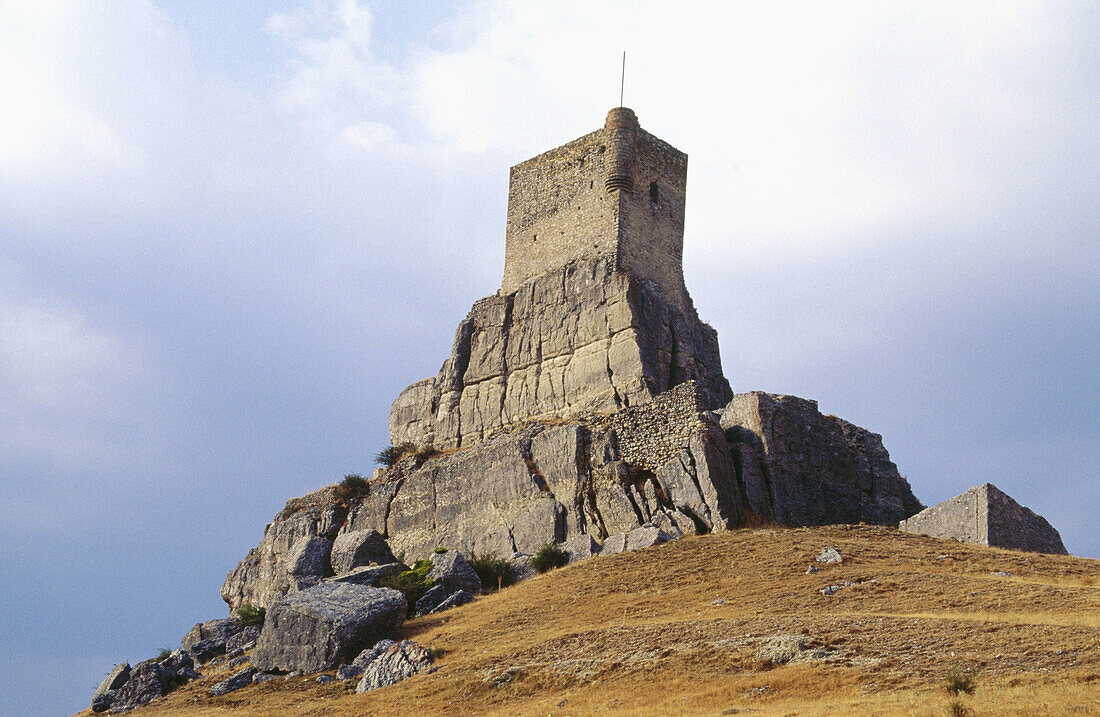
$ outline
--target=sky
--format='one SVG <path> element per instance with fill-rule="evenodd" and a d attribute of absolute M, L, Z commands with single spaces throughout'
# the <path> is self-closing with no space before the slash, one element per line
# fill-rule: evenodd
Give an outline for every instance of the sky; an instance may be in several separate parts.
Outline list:
<path fill-rule="evenodd" d="M 460 2 L 428 3 L 310 0 L 235 3 L 189 0 L 0 0 L 0 540 L 0 568 L 7 582 L 0 619 L 0 714 L 66 714 L 82 709 L 110 666 L 175 646 L 193 623 L 227 614 L 217 589 L 287 499 L 373 468 L 375 452 L 388 444 L 388 405 L 406 385 L 437 372 L 472 301 L 495 292 L 502 276 L 508 168 L 600 126 L 618 100 L 621 53 L 626 50 L 625 100 L 645 128 L 690 155 L 684 258 L 686 281 L 701 316 L 718 330 L 725 373 L 735 391 L 764 390 L 816 399 L 822 409 L 880 433 L 893 459 L 927 506 L 989 481 L 1052 521 L 1071 553 L 1099 558 L 1100 438 L 1100 202 L 1100 8 L 1087 2 L 857 3 Z"/>

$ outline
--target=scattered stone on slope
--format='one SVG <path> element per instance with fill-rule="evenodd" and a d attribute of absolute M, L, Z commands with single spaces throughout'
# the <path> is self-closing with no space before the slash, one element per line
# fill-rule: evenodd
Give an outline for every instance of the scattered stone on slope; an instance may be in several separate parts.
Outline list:
<path fill-rule="evenodd" d="M 439 613 L 472 602 L 475 596 L 464 590 L 458 590 L 450 595 L 444 600 L 430 611 L 431 614 Z"/>
<path fill-rule="evenodd" d="M 603 543 L 599 555 L 610 555 L 623 552 L 627 549 L 627 535 L 624 533 L 617 533 L 607 537 Z"/>
<path fill-rule="evenodd" d="M 250 666 L 236 672 L 226 679 L 213 685 L 209 690 L 210 696 L 220 696 L 247 686 L 253 683 L 257 671 L 255 667 Z"/>
<path fill-rule="evenodd" d="M 395 684 L 416 674 L 430 670 L 432 663 L 432 658 L 429 651 L 412 641 L 407 640 L 391 645 L 375 654 L 364 667 L 363 675 L 356 689 L 357 692 L 363 692 Z"/>
<path fill-rule="evenodd" d="M 449 594 L 447 588 L 441 584 L 437 584 L 424 593 L 417 601 L 415 605 L 415 612 L 419 615 L 424 615 L 428 614 L 446 600 Z"/>
<path fill-rule="evenodd" d="M 252 663 L 261 670 L 316 672 L 337 667 L 382 638 L 395 636 L 407 611 L 405 597 L 398 591 L 385 588 L 375 588 L 343 583 L 322 583 L 298 593 L 289 594 L 268 606 L 264 626 L 252 656 Z"/>
<path fill-rule="evenodd" d="M 830 546 L 822 549 L 816 557 L 816 561 L 821 563 L 830 564 L 841 563 L 843 558 L 838 550 Z"/>
<path fill-rule="evenodd" d="M 627 539 L 626 550 L 637 550 L 665 543 L 674 540 L 673 536 L 652 525 L 645 525 L 630 531 L 627 535 Z"/>
<path fill-rule="evenodd" d="M 600 551 L 600 547 L 589 534 L 577 534 L 564 542 L 561 546 L 569 555 L 569 564 L 589 558 Z"/>
<path fill-rule="evenodd" d="M 428 577 L 435 583 L 443 586 L 449 595 L 461 589 L 472 594 L 479 593 L 482 589 L 481 581 L 476 572 L 459 552 L 454 550 L 449 550 L 443 553 L 433 552 L 430 558 L 432 567 Z"/>
<path fill-rule="evenodd" d="M 505 687 L 513 681 L 517 675 L 524 672 L 525 668 L 521 666 L 512 666 L 498 672 L 489 672 L 483 680 L 481 685 L 500 689 Z"/>
<path fill-rule="evenodd" d="M 332 570 L 336 575 L 343 575 L 358 567 L 390 564 L 398 562 L 381 534 L 374 530 L 356 530 L 348 532 L 341 532 L 336 538 L 332 545 L 330 561 Z"/>
<path fill-rule="evenodd" d="M 769 638 L 756 654 L 757 658 L 772 665 L 781 665 L 792 661 L 809 644 L 809 639 L 801 635 L 778 635 Z"/>
<path fill-rule="evenodd" d="M 985 483 L 901 521 L 899 531 L 955 539 L 964 542 L 1025 551 L 1056 554 L 1068 554 L 1059 534 L 1046 519 L 1020 504 L 991 484 Z"/>

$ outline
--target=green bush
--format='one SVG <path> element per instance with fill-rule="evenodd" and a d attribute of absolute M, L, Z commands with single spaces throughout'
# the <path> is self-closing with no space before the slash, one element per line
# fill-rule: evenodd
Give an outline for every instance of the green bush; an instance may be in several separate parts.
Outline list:
<path fill-rule="evenodd" d="M 256 607 L 250 604 L 244 604 L 236 611 L 243 624 L 247 626 L 262 625 L 264 622 L 266 611 L 264 607 Z"/>
<path fill-rule="evenodd" d="M 369 482 L 359 474 L 349 474 L 344 477 L 342 482 L 336 486 L 335 497 L 339 502 L 346 503 L 364 497 L 369 494 Z"/>
<path fill-rule="evenodd" d="M 948 692 L 955 695 L 965 694 L 970 695 L 976 690 L 977 684 L 977 676 L 973 672 L 965 671 L 953 667 L 947 674 L 945 678 L 945 687 Z"/>
<path fill-rule="evenodd" d="M 158 663 L 163 662 L 171 656 L 172 651 L 167 648 L 161 648 L 157 655 L 151 659 Z"/>
<path fill-rule="evenodd" d="M 447 551 L 447 549 L 441 546 L 437 547 L 434 551 L 435 554 L 445 554 Z"/>
<path fill-rule="evenodd" d="M 555 568 L 565 567 L 569 560 L 569 553 L 555 543 L 548 543 L 540 548 L 533 557 L 531 563 L 532 567 L 540 574 Z"/>
<path fill-rule="evenodd" d="M 513 582 L 508 562 L 504 559 L 488 555 L 479 555 L 471 552 L 468 562 L 478 575 L 481 581 L 484 590 L 494 590 L 504 587 L 510 586 Z"/>
<path fill-rule="evenodd" d="M 415 604 L 432 586 L 432 581 L 428 576 L 432 567 L 431 561 L 426 560 L 416 561 L 412 569 L 383 577 L 378 584 L 382 587 L 391 588 L 403 593 L 407 602 L 407 616 L 411 618 L 415 615 Z"/>

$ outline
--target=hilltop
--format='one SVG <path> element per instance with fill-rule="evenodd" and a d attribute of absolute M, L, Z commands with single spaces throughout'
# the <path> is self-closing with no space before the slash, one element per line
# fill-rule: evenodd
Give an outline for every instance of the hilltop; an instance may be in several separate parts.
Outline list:
<path fill-rule="evenodd" d="M 792 529 L 747 529 L 696 536 L 644 550 L 590 559 L 533 578 L 450 611 L 406 621 L 400 634 L 431 649 L 438 669 L 379 690 L 355 694 L 354 681 L 317 684 L 316 674 L 253 685 L 223 697 L 209 697 L 208 689 L 232 671 L 221 666 L 136 713 L 197 716 L 420 714 L 507 715 L 660 714 L 691 715 L 756 714 L 951 714 L 944 678 L 951 670 L 976 673 L 977 691 L 960 702 L 977 714 L 1094 714 L 1100 701 L 1100 561 L 1004 550 L 909 534 L 878 526 L 834 526 Z M 785 642 L 793 661 L 775 665 L 761 649 L 777 636 L 802 636 Z M 829 545 L 844 555 L 840 564 L 817 564 L 815 556 Z M 842 586 L 833 594 L 822 594 L 827 586 Z"/>

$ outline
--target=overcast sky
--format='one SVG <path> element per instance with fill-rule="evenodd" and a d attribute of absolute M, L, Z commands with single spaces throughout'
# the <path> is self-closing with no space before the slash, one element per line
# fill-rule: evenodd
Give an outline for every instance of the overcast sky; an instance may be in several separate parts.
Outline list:
<path fill-rule="evenodd" d="M 647 129 L 690 155 L 684 271 L 698 310 L 719 331 L 725 372 L 736 392 L 757 389 L 816 398 L 822 410 L 876 431 L 920 499 L 930 505 L 988 480 L 1049 519 L 1075 554 L 1100 558 L 1095 512 L 1100 502 L 1100 310 L 1100 155 L 1100 11 L 1093 3 L 799 3 L 535 2 L 379 3 L 339 0 L 227 3 L 211 0 L 0 0 L 0 540 L 0 570 L 6 578 L 0 629 L 0 713 L 61 714 L 79 710 L 109 667 L 176 645 L 193 622 L 225 615 L 218 587 L 287 499 L 374 467 L 373 455 L 387 444 L 388 405 L 404 386 L 436 372 L 469 305 L 498 288 L 503 266 L 508 167 L 601 126 L 618 97 L 621 51 L 628 51 L 625 99 Z"/>

